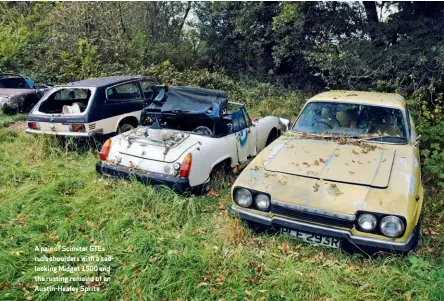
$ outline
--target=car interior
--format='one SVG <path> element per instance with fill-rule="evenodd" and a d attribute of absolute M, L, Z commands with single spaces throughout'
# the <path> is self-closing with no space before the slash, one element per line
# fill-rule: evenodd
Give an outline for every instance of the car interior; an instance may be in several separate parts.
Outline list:
<path fill-rule="evenodd" d="M 214 120 L 209 118 L 203 114 L 177 114 L 173 113 L 165 114 L 157 114 L 161 128 L 165 128 L 191 132 L 202 135 L 213 137 L 222 137 L 243 129 L 247 127 L 247 123 L 242 110 L 238 108 L 238 110 L 230 113 L 226 112 L 223 113 L 222 118 L 218 118 Z M 145 125 L 150 125 L 154 126 L 155 122 L 155 116 L 148 113 L 148 117 L 145 121 Z"/>
<path fill-rule="evenodd" d="M 42 102 L 39 108 L 40 112 L 48 114 L 79 114 L 85 111 L 91 96 L 91 92 L 89 89 L 79 88 L 67 88 L 58 90 L 50 95 L 46 100 Z"/>
<path fill-rule="evenodd" d="M 297 124 L 304 128 L 313 129 L 309 132 L 333 132 L 341 133 L 372 134 L 394 136 L 405 137 L 405 126 L 403 123 L 404 118 L 401 111 L 397 109 L 364 105 L 341 104 L 333 103 L 310 103 L 301 115 L 300 120 Z"/>

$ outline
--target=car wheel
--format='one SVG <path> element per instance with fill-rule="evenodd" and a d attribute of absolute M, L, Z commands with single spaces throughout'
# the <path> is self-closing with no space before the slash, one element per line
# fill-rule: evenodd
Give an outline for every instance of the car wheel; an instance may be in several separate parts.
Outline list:
<path fill-rule="evenodd" d="M 273 128 L 269 134 L 267 139 L 265 147 L 266 146 L 268 146 L 270 144 L 279 137 L 279 131 L 277 129 Z"/>
<path fill-rule="evenodd" d="M 226 161 L 221 163 L 217 164 L 212 170 L 210 174 L 209 181 L 202 186 L 202 193 L 205 194 L 209 192 L 211 190 L 216 190 L 225 189 L 227 186 L 227 182 L 229 185 L 230 175 L 230 170 L 229 166 Z"/>
<path fill-rule="evenodd" d="M 120 134 L 128 131 L 134 129 L 134 126 L 130 124 L 126 124 L 128 123 L 120 125 L 119 125 L 117 133 Z"/>

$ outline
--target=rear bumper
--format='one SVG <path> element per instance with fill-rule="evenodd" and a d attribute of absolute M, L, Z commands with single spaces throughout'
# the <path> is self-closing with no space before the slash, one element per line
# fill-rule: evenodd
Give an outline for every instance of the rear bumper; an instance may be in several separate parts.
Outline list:
<path fill-rule="evenodd" d="M 418 239 L 415 234 L 417 231 L 413 231 L 411 236 L 404 243 L 353 235 L 349 231 L 303 222 L 296 220 L 275 216 L 273 217 L 269 217 L 247 211 L 233 204 L 229 209 L 229 213 L 242 219 L 265 226 L 276 228 L 285 228 L 299 230 L 303 232 L 331 237 L 340 239 L 343 243 L 343 247 L 348 246 L 357 248 L 367 252 L 367 250 L 376 251 L 380 251 L 400 253 L 408 252 L 415 247 Z"/>
<path fill-rule="evenodd" d="M 30 129 L 26 129 L 25 132 L 29 134 L 43 134 L 57 136 L 77 137 L 92 137 L 102 135 L 102 132 L 98 131 L 82 132 L 62 132 L 46 131 Z"/>
<path fill-rule="evenodd" d="M 111 176 L 125 179 L 129 180 L 134 178 L 141 182 L 145 184 L 166 186 L 177 192 L 182 193 L 189 191 L 191 188 L 188 179 L 172 176 L 167 175 L 159 173 L 150 172 L 142 173 L 132 171 L 128 168 L 123 166 L 115 166 L 107 165 L 101 161 L 96 164 L 96 171 L 102 174 L 106 174 Z"/>

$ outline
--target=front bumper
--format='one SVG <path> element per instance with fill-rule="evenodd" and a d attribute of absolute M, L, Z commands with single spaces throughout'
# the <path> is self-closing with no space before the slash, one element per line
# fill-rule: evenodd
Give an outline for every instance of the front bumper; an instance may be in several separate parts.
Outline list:
<path fill-rule="evenodd" d="M 364 251 L 369 250 L 402 253 L 407 252 L 414 248 L 418 239 L 415 234 L 417 231 L 412 231 L 412 235 L 404 243 L 371 238 L 367 237 L 353 235 L 348 231 L 309 223 L 277 216 L 269 217 L 247 211 L 237 206 L 233 205 L 229 208 L 230 215 L 238 216 L 242 219 L 258 224 L 275 228 L 286 228 L 298 230 L 304 232 L 326 236 L 340 239 L 343 243 L 343 247 L 347 245 Z"/>
<path fill-rule="evenodd" d="M 78 132 L 62 132 L 46 131 L 31 129 L 30 130 L 29 128 L 25 130 L 26 133 L 31 134 L 44 134 L 56 136 L 76 137 L 92 137 L 101 135 L 103 133 L 100 131 Z"/>
<path fill-rule="evenodd" d="M 190 184 L 188 179 L 163 174 L 159 173 L 150 172 L 142 173 L 132 171 L 126 167 L 117 165 L 113 166 L 106 164 L 101 161 L 96 164 L 96 171 L 102 174 L 106 174 L 111 176 L 125 179 L 129 180 L 134 178 L 141 182 L 145 184 L 166 186 L 177 192 L 183 193 L 191 190 Z"/>

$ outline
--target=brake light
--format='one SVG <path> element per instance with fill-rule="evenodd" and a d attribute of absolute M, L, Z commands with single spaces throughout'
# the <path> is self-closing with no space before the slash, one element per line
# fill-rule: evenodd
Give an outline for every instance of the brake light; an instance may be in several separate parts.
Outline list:
<path fill-rule="evenodd" d="M 77 132 L 85 132 L 85 125 L 83 124 L 71 124 L 69 127 L 70 131 Z"/>
<path fill-rule="evenodd" d="M 99 159 L 103 161 L 106 160 L 109 154 L 111 145 L 111 139 L 108 139 L 103 145 L 99 154 Z"/>
<path fill-rule="evenodd" d="M 191 153 L 188 153 L 185 157 L 182 163 L 180 168 L 179 175 L 182 177 L 188 177 L 190 173 L 192 161 L 192 157 Z"/>
<path fill-rule="evenodd" d="M 28 122 L 28 128 L 33 129 L 37 129 L 39 128 L 37 122 Z"/>

